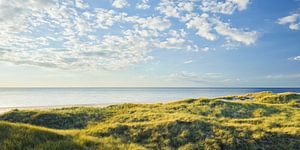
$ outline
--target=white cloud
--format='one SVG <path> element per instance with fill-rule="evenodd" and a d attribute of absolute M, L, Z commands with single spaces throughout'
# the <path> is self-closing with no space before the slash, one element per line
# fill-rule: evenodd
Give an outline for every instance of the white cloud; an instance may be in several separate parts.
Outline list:
<path fill-rule="evenodd" d="M 50 5 L 37 5 L 37 8 L 28 7 L 20 10 L 21 14 L 10 14 L 5 23 L 0 24 L 0 60 L 11 62 L 15 64 L 25 64 L 66 69 L 120 69 L 135 64 L 151 60 L 153 56 L 149 56 L 149 52 L 154 49 L 160 48 L 167 49 L 179 49 L 189 45 L 184 38 L 186 33 L 182 30 L 177 31 L 173 30 L 169 30 L 171 26 L 171 22 L 167 19 L 162 17 L 156 16 L 147 17 L 131 16 L 125 13 L 120 13 L 113 10 L 98 8 L 87 10 L 81 13 L 75 10 L 78 5 L 69 1 L 63 1 L 62 3 L 54 2 Z M 111 28 L 121 24 L 132 24 L 132 29 L 122 29 L 116 34 L 110 34 Z M 11 10 L 19 9 L 14 6 L 11 6 Z M 20 24 L 14 24 L 14 21 L 20 21 Z M 23 30 L 15 30 L 17 27 Z M 98 32 L 105 33 L 99 35 Z"/>
<path fill-rule="evenodd" d="M 194 3 L 192 2 L 180 2 L 178 5 L 179 9 L 182 10 L 190 12 L 192 12 L 194 8 Z"/>
<path fill-rule="evenodd" d="M 78 17 L 76 23 L 77 28 L 79 33 L 79 35 L 83 35 L 87 33 L 87 32 L 91 32 L 92 31 L 92 27 L 91 26 L 85 19 Z"/>
<path fill-rule="evenodd" d="M 241 45 L 241 43 L 237 42 L 233 42 L 232 40 L 228 39 L 224 42 L 225 43 L 220 46 L 224 48 L 227 50 L 231 50 L 238 49 Z"/>
<path fill-rule="evenodd" d="M 126 0 L 113 0 L 112 5 L 113 7 L 118 8 L 123 8 L 130 5 L 129 4 Z"/>
<path fill-rule="evenodd" d="M 8 13 L 6 17 L 4 12 L 1 17 L 7 20 L 0 22 L 0 60 L 11 62 L 15 64 L 25 64 L 66 69 L 118 69 L 151 59 L 151 56 L 146 55 L 149 50 L 148 39 L 134 35 L 124 35 L 126 36 L 108 35 L 100 36 L 94 34 L 101 29 L 107 29 L 117 23 L 126 21 L 127 14 L 121 13 L 117 13 L 113 11 L 100 8 L 92 11 L 86 11 L 80 15 L 74 8 L 79 4 L 66 1 L 60 3 L 50 3 L 54 5 L 33 5 L 37 7 L 29 7 L 38 2 L 28 2 L 28 7 L 23 8 L 19 8 L 22 3 L 15 5 L 9 5 L 11 10 L 20 10 L 15 14 Z M 155 18 L 154 21 L 149 21 L 150 26 L 152 25 L 160 30 L 165 28 L 160 26 L 159 21 L 164 20 Z M 7 7 L 8 3 L 1 3 L 0 7 Z M 15 21 L 20 21 L 18 24 L 14 24 Z M 4 9 L 0 10 L 7 13 Z M 16 27 L 21 30 L 15 30 Z M 27 32 L 27 34 L 22 33 Z"/>
<path fill-rule="evenodd" d="M 179 12 L 176 10 L 178 9 L 174 1 L 170 0 L 162 0 L 158 5 L 158 7 L 156 9 L 160 11 L 160 12 L 168 17 L 175 17 L 175 18 L 179 17 Z"/>
<path fill-rule="evenodd" d="M 247 9 L 248 3 L 249 5 L 250 0 L 231 0 L 232 2 L 237 4 L 238 6 L 238 10 L 241 11 Z"/>
<path fill-rule="evenodd" d="M 292 14 L 288 16 L 281 18 L 278 19 L 278 24 L 283 25 L 288 25 L 291 30 L 299 30 L 300 28 L 300 15 L 299 13 L 295 13 L 293 14 Z"/>
<path fill-rule="evenodd" d="M 182 49 L 183 47 L 183 43 L 184 45 L 185 40 L 181 38 L 169 37 L 171 38 L 167 38 L 163 41 L 159 42 L 158 41 L 156 45 L 158 48 L 167 49 Z"/>
<path fill-rule="evenodd" d="M 269 75 L 265 78 L 270 79 L 276 79 L 274 80 L 281 79 L 296 79 L 300 78 L 300 74 L 281 74 L 277 75 Z"/>
<path fill-rule="evenodd" d="M 197 30 L 196 34 L 208 40 L 212 40 L 210 41 L 216 40 L 216 36 L 212 33 L 211 32 L 212 28 L 212 24 L 208 21 L 208 14 L 201 14 L 203 15 L 199 15 L 192 17 L 193 18 L 186 23 L 187 28 L 195 28 Z"/>
<path fill-rule="evenodd" d="M 17 64 L 25 64 L 66 69 L 119 69 L 154 59 L 150 54 L 151 50 L 168 49 L 184 50 L 193 52 L 208 51 L 213 48 L 195 44 L 193 40 L 189 38 L 186 29 L 197 30 L 197 35 L 208 40 L 216 40 L 219 35 L 230 38 L 233 41 L 239 41 L 244 44 L 253 43 L 244 41 L 249 33 L 236 28 L 232 28 L 228 25 L 226 29 L 235 34 L 233 35 L 223 32 L 216 32 L 216 23 L 211 19 L 210 14 L 197 15 L 193 12 L 200 11 L 198 7 L 191 4 L 197 4 L 193 1 L 177 1 L 163 0 L 156 9 L 160 11 L 163 15 L 159 15 L 153 14 L 149 16 L 143 17 L 136 15 L 132 15 L 112 9 L 96 8 L 89 4 L 84 0 L 71 1 L 67 0 L 32 0 L 22 1 L 18 0 L 0 1 L 0 60 L 10 62 Z M 173 30 L 171 16 L 185 24 L 187 28 Z M 143 0 L 140 2 L 149 4 L 148 0 Z M 237 34 L 242 35 L 242 38 L 237 38 Z M 124 7 L 130 5 L 127 3 Z"/>
<path fill-rule="evenodd" d="M 233 41 L 235 41 L 240 42 L 246 45 L 249 45 L 254 44 L 257 38 L 258 37 L 257 32 L 253 31 L 244 31 L 240 29 L 229 27 L 231 26 L 227 23 L 224 23 L 220 21 L 217 21 L 217 25 L 215 27 L 216 32 L 224 36 Z"/>
<path fill-rule="evenodd" d="M 297 56 L 289 58 L 289 60 L 291 60 L 300 61 L 300 56 Z"/>
<path fill-rule="evenodd" d="M 236 11 L 241 11 L 246 10 L 250 2 L 249 0 L 227 0 L 223 1 L 215 0 L 203 0 L 199 1 L 191 0 L 183 1 L 161 0 L 156 9 L 160 11 L 160 13 L 168 17 L 173 17 L 184 23 L 188 29 L 196 30 L 196 35 L 210 41 L 214 41 L 218 40 L 220 36 L 225 38 L 228 46 L 228 42 L 237 42 L 241 43 L 245 45 L 249 45 L 254 44 L 256 40 L 258 35 L 256 31 L 246 31 L 242 29 L 230 27 L 232 26 L 228 23 L 221 22 L 221 17 L 217 16 L 219 13 L 226 14 L 232 14 Z"/>
<path fill-rule="evenodd" d="M 149 2 L 149 0 L 142 0 L 141 2 L 136 4 L 136 8 L 139 9 L 145 10 L 150 8 L 150 5 L 148 4 Z"/>
<path fill-rule="evenodd" d="M 83 9 L 89 8 L 89 5 L 82 0 L 77 0 L 75 1 L 76 3 L 76 7 Z"/>
<path fill-rule="evenodd" d="M 242 29 L 235 28 L 231 27 L 229 23 L 225 23 L 216 18 L 212 17 L 205 13 L 200 15 L 192 14 L 188 17 L 182 20 L 186 21 L 186 25 L 188 29 L 195 29 L 197 30 L 196 34 L 199 36 L 211 41 L 213 41 L 217 40 L 217 34 L 225 37 L 228 45 L 228 40 L 242 43 L 246 45 L 250 45 L 255 43 L 255 42 L 258 37 L 258 35 L 256 31 L 245 31 Z"/>
<path fill-rule="evenodd" d="M 197 45 L 187 45 L 186 48 L 187 51 L 198 52 L 202 51 L 203 52 L 207 52 L 211 50 L 213 50 L 213 48 L 205 47 L 200 47 Z"/>
<path fill-rule="evenodd" d="M 5 31 L 0 31 L 3 32 L 12 32 L 28 30 L 30 26 L 23 26 L 23 24 L 27 21 L 26 19 L 32 14 L 29 12 L 33 11 L 37 12 L 42 10 L 47 11 L 53 7 L 55 3 L 51 0 L 47 1 L 48 0 L 40 0 L 32 1 L 34 0 L 26 1 L 22 2 L 22 1 L 15 0 L 7 1 L 1 0 L 0 3 L 0 25 L 6 29 Z M 35 17 L 41 17 L 37 14 L 35 14 Z"/>
<path fill-rule="evenodd" d="M 189 64 L 193 62 L 193 60 L 189 60 L 182 62 L 185 64 Z"/>
<path fill-rule="evenodd" d="M 109 10 L 100 8 L 96 8 L 95 11 L 96 12 L 90 15 L 95 17 L 95 22 L 96 22 L 95 26 L 98 27 L 105 29 L 109 29 L 111 27 L 117 22 L 122 22 L 127 15 L 128 14 L 122 13 L 118 13 L 113 10 Z"/>
<path fill-rule="evenodd" d="M 182 71 L 181 72 L 173 73 L 168 75 L 164 77 L 165 81 L 174 82 L 179 82 L 188 83 L 186 82 L 195 83 L 211 83 L 209 84 L 216 83 L 227 83 L 238 82 L 242 81 L 238 78 L 228 78 L 224 75 L 219 73 L 203 73 L 201 74 L 192 72 Z"/>
<path fill-rule="evenodd" d="M 209 52 L 207 51 L 212 50 L 208 47 L 204 47 L 200 49 L 202 50 L 200 51 Z"/>
<path fill-rule="evenodd" d="M 171 23 L 168 19 L 157 16 L 153 17 L 142 18 L 138 17 L 134 16 L 136 17 L 128 17 L 127 20 L 128 21 L 136 23 L 141 27 L 144 28 L 153 29 L 161 31 L 165 30 L 169 28 L 170 28 L 171 24 Z"/>
<path fill-rule="evenodd" d="M 205 77 L 200 76 L 195 73 L 191 72 L 182 71 L 182 72 L 177 73 L 173 73 L 167 76 L 166 79 L 168 81 L 176 81 L 191 82 L 207 82 L 207 79 L 203 78 Z"/>
<path fill-rule="evenodd" d="M 237 10 L 241 11 L 246 9 L 249 3 L 249 0 L 226 0 L 221 2 L 217 0 L 203 0 L 200 7 L 202 11 L 207 12 L 217 13 L 228 14 L 232 14 Z"/>

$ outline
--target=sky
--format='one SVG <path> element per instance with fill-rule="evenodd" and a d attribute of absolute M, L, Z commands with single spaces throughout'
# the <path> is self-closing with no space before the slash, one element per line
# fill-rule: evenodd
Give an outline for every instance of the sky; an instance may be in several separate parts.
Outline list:
<path fill-rule="evenodd" d="M 165 0 L 10 0 L 0 0 L 0 87 L 300 87 L 300 0 L 295 0 Z"/>

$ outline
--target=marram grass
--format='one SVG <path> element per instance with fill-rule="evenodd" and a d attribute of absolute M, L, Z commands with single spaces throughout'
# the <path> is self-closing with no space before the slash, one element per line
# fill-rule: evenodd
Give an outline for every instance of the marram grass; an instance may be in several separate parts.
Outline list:
<path fill-rule="evenodd" d="M 104 108 L 86 107 L 80 107 L 45 110 L 14 110 L 0 115 L 0 150 L 85 150 L 127 149 L 140 150 L 144 149 L 189 150 L 197 149 L 214 150 L 222 149 L 235 150 L 269 149 L 276 150 L 300 150 L 300 95 L 295 93 L 288 93 L 274 94 L 270 92 L 261 92 L 237 96 L 229 96 L 210 99 L 205 98 L 189 99 L 167 103 L 149 104 L 130 104 L 112 105 Z"/>

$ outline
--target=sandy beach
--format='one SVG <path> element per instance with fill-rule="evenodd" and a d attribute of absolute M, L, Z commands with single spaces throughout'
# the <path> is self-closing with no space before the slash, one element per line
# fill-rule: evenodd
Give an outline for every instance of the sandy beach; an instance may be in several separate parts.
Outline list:
<path fill-rule="evenodd" d="M 63 108 L 80 107 L 105 107 L 111 105 L 113 105 L 113 103 L 111 104 L 82 104 L 66 105 L 49 106 L 34 106 L 18 107 L 0 107 L 0 114 L 2 114 L 6 112 L 10 111 L 14 109 L 25 110 L 39 110 L 56 109 Z"/>

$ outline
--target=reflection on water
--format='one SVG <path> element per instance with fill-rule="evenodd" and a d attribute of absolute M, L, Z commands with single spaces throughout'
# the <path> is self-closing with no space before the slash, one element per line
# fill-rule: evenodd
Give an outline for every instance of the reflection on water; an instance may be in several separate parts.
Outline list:
<path fill-rule="evenodd" d="M 271 91 L 276 93 L 283 92 L 300 92 L 300 88 L 0 88 L 0 107 L 13 107 L 36 106 L 70 105 L 75 104 L 101 104 L 122 103 L 126 102 L 137 103 L 149 102 L 147 103 L 156 102 L 162 102 L 187 98 L 208 97 L 213 97 L 229 95 L 236 95 L 254 92 L 265 91 Z"/>

